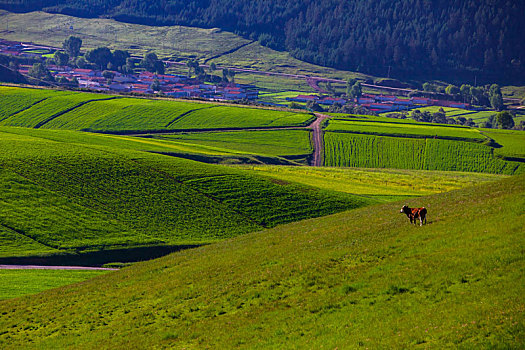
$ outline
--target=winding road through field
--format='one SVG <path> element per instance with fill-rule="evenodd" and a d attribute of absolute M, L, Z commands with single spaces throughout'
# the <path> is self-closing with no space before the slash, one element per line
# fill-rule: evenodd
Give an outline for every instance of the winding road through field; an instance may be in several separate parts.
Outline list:
<path fill-rule="evenodd" d="M 318 113 L 315 113 L 316 119 L 313 123 L 307 127 L 312 130 L 312 134 L 313 146 L 314 150 L 313 153 L 313 157 L 311 165 L 314 166 L 323 166 L 324 142 L 323 135 L 322 124 L 326 119 L 330 118 L 330 116 Z"/>

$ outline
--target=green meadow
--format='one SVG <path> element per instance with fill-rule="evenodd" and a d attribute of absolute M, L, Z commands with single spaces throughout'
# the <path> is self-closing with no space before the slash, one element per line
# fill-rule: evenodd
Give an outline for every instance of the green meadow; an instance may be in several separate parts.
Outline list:
<path fill-rule="evenodd" d="M 285 166 L 260 165 L 256 166 L 243 166 L 242 169 L 248 169 L 255 173 L 282 180 L 301 183 L 325 189 L 354 194 L 386 202 L 408 198 L 450 191 L 490 181 L 495 181 L 505 176 L 491 174 L 444 171 L 413 170 L 391 169 L 357 168 L 298 167 Z"/>
<path fill-rule="evenodd" d="M 136 142 L 137 138 L 120 136 L 91 134 L 71 131 L 41 130 L 3 127 L 0 133 L 1 152 L 0 157 L 0 221 L 2 244 L 13 249 L 3 249 L 5 256 L 24 256 L 40 254 L 70 253 L 141 246 L 203 244 L 289 222 L 328 214 L 370 204 L 374 200 L 294 183 L 286 183 L 258 176 L 242 170 L 192 161 L 160 154 L 172 151 L 168 141 L 138 139 L 147 143 Z"/>
<path fill-rule="evenodd" d="M 525 291 L 523 246 L 525 218 L 525 183 L 523 175 L 464 189 L 408 200 L 408 205 L 428 207 L 428 224 L 422 227 L 411 225 L 399 211 L 401 203 L 389 203 L 348 211 L 325 217 L 292 223 L 226 240 L 212 245 L 183 251 L 158 259 L 134 265 L 81 283 L 45 291 L 39 294 L 0 302 L 0 342 L 4 349 L 35 348 L 71 348 L 86 349 L 98 346 L 125 348 L 322 348 L 523 348 L 525 336 L 523 297 Z"/>
<path fill-rule="evenodd" d="M 18 269 L 6 269 L 0 271 L 0 301 L 22 296 L 35 294 L 46 290 L 60 287 L 80 282 L 108 273 L 108 271 L 91 270 L 52 270 L 26 269 L 22 270 Z"/>
<path fill-rule="evenodd" d="M 494 140 L 500 147 L 495 149 L 495 154 L 505 157 L 509 157 L 520 158 L 525 159 L 525 131 L 515 130 L 493 129 L 482 129 L 482 133 L 487 136 Z"/>

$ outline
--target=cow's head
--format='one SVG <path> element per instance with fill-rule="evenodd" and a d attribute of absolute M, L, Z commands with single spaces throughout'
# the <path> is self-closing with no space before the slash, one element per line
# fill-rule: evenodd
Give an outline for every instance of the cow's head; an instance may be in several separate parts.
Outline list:
<path fill-rule="evenodd" d="M 401 208 L 400 213 L 406 213 L 408 209 L 408 207 L 409 206 L 405 205 Z"/>

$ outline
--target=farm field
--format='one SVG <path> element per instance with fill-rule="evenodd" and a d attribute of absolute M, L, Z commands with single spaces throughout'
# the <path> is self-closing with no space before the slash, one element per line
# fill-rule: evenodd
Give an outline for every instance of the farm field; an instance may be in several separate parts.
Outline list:
<path fill-rule="evenodd" d="M 325 143 L 325 166 L 412 169 L 452 171 L 484 172 L 499 174 L 518 174 L 525 171 L 524 163 L 505 161 L 493 156 L 493 148 L 478 143 L 427 138 L 428 139 L 420 139 L 366 135 L 346 133 L 327 132 L 324 137 Z"/>
<path fill-rule="evenodd" d="M 46 290 L 80 282 L 108 273 L 108 271 L 70 270 L 14 270 L 8 269 L 4 270 L 0 269 L 0 301 L 4 300 L 38 293 Z"/>
<path fill-rule="evenodd" d="M 287 112 L 268 109 L 237 107 L 204 103 L 117 97 L 109 95 L 45 90 L 35 92 L 43 102 L 35 104 L 33 99 L 34 89 L 3 87 L 2 90 L 10 93 L 0 95 L 0 106 L 6 101 L 5 107 L 0 107 L 0 113 L 7 116 L 0 122 L 0 126 L 19 126 L 37 128 L 48 128 L 121 133 L 128 133 L 164 130 L 180 130 L 230 128 L 243 128 L 260 127 L 265 128 L 289 126 L 305 126 L 315 118 L 310 114 Z M 17 100 L 21 101 L 18 114 L 11 114 L 12 102 Z"/>
<path fill-rule="evenodd" d="M 310 142 L 310 131 L 306 130 L 262 130 L 258 131 L 211 132 L 155 135 L 155 139 L 181 141 L 191 144 L 222 148 L 248 154 L 253 154 L 277 156 L 287 156 L 302 155 L 307 156 L 311 154 L 313 150 Z"/>
<path fill-rule="evenodd" d="M 318 216 L 370 204 L 375 201 L 298 184 L 283 184 L 236 169 L 202 163 L 138 150 L 139 147 L 161 149 L 164 142 L 151 140 L 152 144 L 135 142 L 133 137 L 91 134 L 60 130 L 41 130 L 0 127 L 0 177 L 0 221 L 2 244 L 16 246 L 7 255 L 23 256 L 48 253 L 55 254 L 58 249 L 61 253 L 142 246 L 203 244 L 292 221 Z"/>
<path fill-rule="evenodd" d="M 492 129 L 481 129 L 483 134 L 495 140 L 498 144 L 502 146 L 501 148 L 495 148 L 495 154 L 506 157 L 525 158 L 525 131 L 514 130 Z"/>
<path fill-rule="evenodd" d="M 400 348 L 422 344 L 431 347 L 487 348 L 491 347 L 522 348 L 524 344 L 523 299 L 525 292 L 523 245 L 525 179 L 521 176 L 465 189 L 409 200 L 407 204 L 426 206 L 429 210 L 429 223 L 423 227 L 414 227 L 399 211 L 400 203 L 389 203 L 285 225 L 142 263 L 74 285 L 1 302 L 0 341 L 4 349 L 17 349 L 30 343 L 36 348 L 93 348 L 102 343 L 111 348 L 125 347 L 132 343 L 135 347 L 212 348 L 242 347 L 279 348 L 359 348 Z"/>
<path fill-rule="evenodd" d="M 449 139 L 454 139 L 481 142 L 487 139 L 477 129 L 461 127 L 445 126 L 428 124 L 410 123 L 405 124 L 398 122 L 391 123 L 387 122 L 346 120 L 340 119 L 331 119 L 325 129 L 326 131 L 335 132 L 342 132 L 366 134 L 399 136 L 410 137 L 438 138 Z"/>
<path fill-rule="evenodd" d="M 414 170 L 361 168 L 321 168 L 260 165 L 261 166 L 245 166 L 241 168 L 250 170 L 255 173 L 287 181 L 307 184 L 321 188 L 342 192 L 355 194 L 375 199 L 383 202 L 396 201 L 401 199 L 451 191 L 457 189 L 500 179 L 506 176 L 476 173 Z"/>

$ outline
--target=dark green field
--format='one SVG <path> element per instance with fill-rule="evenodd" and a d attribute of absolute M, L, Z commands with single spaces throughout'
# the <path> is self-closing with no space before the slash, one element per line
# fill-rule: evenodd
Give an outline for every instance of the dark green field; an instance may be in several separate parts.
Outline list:
<path fill-rule="evenodd" d="M 292 348 L 403 348 L 420 346 L 434 348 L 523 348 L 525 336 L 523 297 L 525 293 L 524 267 L 525 179 L 521 176 L 482 186 L 411 200 L 408 205 L 425 205 L 429 210 L 429 223 L 422 227 L 410 225 L 406 217 L 398 213 L 401 203 L 385 204 L 286 225 L 143 263 L 78 284 L 0 303 L 0 341 L 4 349 L 35 348 L 91 348 L 101 345 L 113 348 Z"/>

